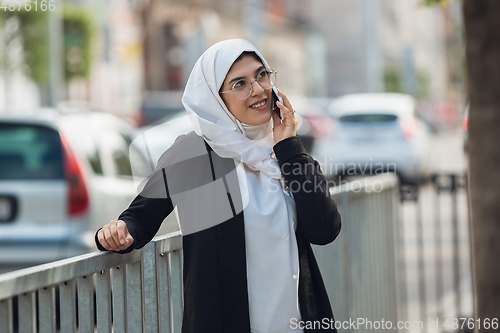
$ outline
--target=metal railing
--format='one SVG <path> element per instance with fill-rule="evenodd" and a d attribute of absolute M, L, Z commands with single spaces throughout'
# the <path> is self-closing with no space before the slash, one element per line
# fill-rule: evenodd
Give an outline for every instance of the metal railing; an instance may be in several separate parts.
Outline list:
<path fill-rule="evenodd" d="M 446 323 L 447 318 L 460 318 L 457 332 L 467 331 L 468 327 L 461 323 L 474 318 L 474 296 L 470 231 L 471 228 L 467 172 L 437 172 L 431 174 L 430 183 L 419 187 L 409 188 L 408 192 L 414 191 L 414 195 L 409 195 L 409 200 L 404 200 L 402 205 L 405 235 L 403 247 L 407 249 L 406 266 L 403 273 L 406 277 L 407 286 L 405 288 L 407 295 L 402 295 L 405 300 L 414 299 L 412 303 L 408 308 L 409 315 L 414 317 L 418 314 L 421 318 L 432 318 L 435 323 L 441 322 Z M 452 325 L 444 324 L 438 329 L 448 331 Z M 426 328 L 423 332 L 434 331 L 439 327 Z M 408 196 L 403 194 L 402 199 Z"/>
<path fill-rule="evenodd" d="M 179 231 L 155 238 L 142 249 L 123 254 L 108 252 L 96 252 L 0 275 L 0 333 L 23 332 L 77 332 L 84 333 L 97 331 L 104 332 L 181 332 L 183 304 L 182 281 L 182 237 Z M 371 177 L 363 184 L 354 182 L 330 188 L 342 216 L 342 231 L 334 242 L 325 246 L 313 246 L 334 311 L 336 320 L 340 322 L 354 318 L 397 320 L 398 298 L 397 258 L 396 251 L 399 193 L 398 178 L 391 173 Z"/>
<path fill-rule="evenodd" d="M 182 240 L 179 231 L 167 235 L 156 237 L 142 249 L 123 254 L 108 252 L 96 252 L 33 267 L 0 275 L 0 333 L 21 332 L 78 332 L 94 332 L 96 324 L 100 332 L 156 332 L 180 332 L 182 320 Z"/>
<path fill-rule="evenodd" d="M 382 327 L 375 329 L 382 319 L 394 325 L 401 319 L 400 306 L 400 287 L 399 266 L 401 262 L 398 251 L 400 238 L 398 224 L 400 220 L 400 190 L 397 176 L 388 173 L 365 178 L 332 188 L 331 192 L 342 217 L 342 230 L 335 241 L 325 246 L 312 245 L 323 277 L 338 326 L 342 332 L 359 331 L 348 324 L 352 320 L 358 323 L 358 319 L 372 322 L 372 326 L 359 322 L 360 326 L 355 326 L 362 332 L 380 332 Z M 393 326 L 390 330 L 394 332 L 399 331 Z"/>

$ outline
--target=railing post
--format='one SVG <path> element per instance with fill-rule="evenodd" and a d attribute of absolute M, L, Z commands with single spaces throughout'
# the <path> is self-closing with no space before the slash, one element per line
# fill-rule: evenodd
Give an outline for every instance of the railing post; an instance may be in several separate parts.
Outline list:
<path fill-rule="evenodd" d="M 452 208 L 452 229 L 453 263 L 453 280 L 454 288 L 456 295 L 455 301 L 456 313 L 456 317 L 462 317 L 461 304 L 461 296 L 460 273 L 461 269 L 460 264 L 460 257 L 459 237 L 457 197 L 457 178 L 455 174 L 450 174 L 449 176 L 451 180 L 450 193 L 452 201 L 451 210 Z"/>
<path fill-rule="evenodd" d="M 439 310 L 438 314 L 440 317 L 443 310 L 442 305 L 442 298 L 445 289 L 444 274 L 443 276 L 444 267 L 443 263 L 444 259 L 442 242 L 444 231 L 441 218 L 441 213 L 440 209 L 441 205 L 441 189 L 438 183 L 438 174 L 433 174 L 431 179 L 433 184 L 435 197 L 434 204 L 434 231 L 435 235 L 434 240 L 434 255 L 435 259 L 434 268 L 436 273 L 435 282 L 435 289 L 436 305 Z"/>
<path fill-rule="evenodd" d="M 143 322 L 144 318 L 143 313 L 143 306 L 141 278 L 141 261 L 137 261 L 132 263 L 127 264 L 125 268 L 126 273 L 126 302 L 127 312 L 126 316 L 127 320 L 127 333 L 143 332 Z"/>
<path fill-rule="evenodd" d="M 158 282 L 159 290 L 160 328 L 162 333 L 172 333 L 171 312 L 171 308 L 170 297 L 171 291 L 169 283 L 170 278 L 170 274 L 168 268 L 168 252 L 167 255 L 161 253 L 157 253 L 158 258 L 157 263 L 159 280 Z"/>
<path fill-rule="evenodd" d="M 352 304 L 351 296 L 352 294 L 351 290 L 352 286 L 349 279 L 350 266 L 351 266 L 350 256 L 352 255 L 349 250 L 349 245 L 351 241 L 348 237 L 351 233 L 347 232 L 346 230 L 350 229 L 350 223 L 348 222 L 351 218 L 350 209 L 349 193 L 345 190 L 341 195 L 342 208 L 343 208 L 341 219 L 342 223 L 341 231 L 346 235 L 343 239 L 342 250 L 342 260 L 343 274 L 342 285 L 344 292 L 343 294 L 344 298 L 342 303 L 345 304 L 346 312 L 347 316 L 345 317 L 350 317 L 351 314 Z"/>
<path fill-rule="evenodd" d="M 469 249 L 468 253 L 469 257 L 469 264 L 468 268 L 471 279 L 471 296 L 472 300 L 475 300 L 475 289 L 474 287 L 475 283 L 474 281 L 473 262 L 472 231 L 471 217 L 470 202 L 469 185 L 468 172 L 466 171 L 463 175 L 464 179 L 462 185 L 464 188 L 466 200 L 467 214 L 466 220 L 467 226 L 467 242 Z M 476 307 L 473 303 L 472 309 L 472 313 L 471 317 L 475 319 L 476 311 Z"/>
<path fill-rule="evenodd" d="M 56 333 L 56 325 L 55 290 L 55 286 L 49 286 L 43 288 L 38 291 L 38 298 L 39 322 L 40 326 L 39 333 Z"/>
<path fill-rule="evenodd" d="M 113 328 L 115 333 L 127 333 L 126 322 L 126 310 L 127 306 L 126 301 L 126 284 L 125 271 L 124 266 L 117 266 L 111 269 L 111 276 L 113 288 L 112 300 L 113 316 Z"/>
<path fill-rule="evenodd" d="M 172 310 L 172 315 L 173 333 L 181 333 L 182 321 L 183 304 L 182 297 L 182 281 L 181 276 L 182 272 L 181 261 L 181 252 L 178 250 L 174 250 L 169 253 L 170 272 L 171 284 Z"/>
<path fill-rule="evenodd" d="M 395 271 L 393 285 L 397 287 L 393 288 L 391 299 L 393 302 L 394 315 L 393 322 L 397 321 L 405 316 L 405 311 L 403 307 L 399 306 L 401 298 L 401 281 L 403 277 L 401 273 L 401 256 L 399 243 L 400 241 L 400 235 L 399 231 L 400 227 L 400 200 L 399 181 L 392 188 L 392 189 L 386 192 L 388 209 L 387 212 L 387 216 L 388 222 L 392 228 L 391 233 L 391 237 L 393 252 L 391 268 Z M 397 333 L 400 330 L 396 330 Z"/>
<path fill-rule="evenodd" d="M 61 329 L 61 332 L 76 333 L 76 319 L 77 315 L 76 306 L 76 279 L 71 279 L 71 280 L 59 283 L 60 299 L 60 309 L 61 321 L 60 325 Z M 30 330 L 25 330 L 28 332 Z M 34 330 L 30 331 L 33 332 Z"/>
<path fill-rule="evenodd" d="M 78 294 L 78 319 L 79 317 L 78 331 L 81 333 L 90 333 L 94 332 L 94 305 L 93 296 L 94 298 L 93 289 L 93 274 L 89 274 L 78 278 L 78 284 L 77 288 Z"/>
<path fill-rule="evenodd" d="M 421 318 L 427 318 L 427 314 L 426 281 L 425 252 L 424 239 L 424 230 L 421 207 L 421 199 L 417 198 L 415 201 L 416 217 L 416 234 L 417 256 L 418 278 L 420 310 L 420 314 Z"/>
<path fill-rule="evenodd" d="M 0 300 L 0 333 L 12 333 L 13 331 L 12 313 L 13 313 L 12 301 L 12 297 L 8 299 Z"/>
<path fill-rule="evenodd" d="M 97 323 L 97 327 L 98 331 L 103 332 L 112 332 L 112 322 L 111 299 L 111 291 L 110 274 L 110 270 L 103 270 L 103 271 L 96 273 L 96 301 Z"/>
<path fill-rule="evenodd" d="M 156 242 L 152 241 L 143 247 L 143 260 L 144 282 L 145 328 L 146 333 L 159 333 L 158 317 L 158 289 L 157 274 L 156 249 Z"/>
<path fill-rule="evenodd" d="M 19 332 L 36 332 L 36 292 L 32 292 L 28 292 L 18 296 L 18 317 L 23 319 L 19 321 Z"/>

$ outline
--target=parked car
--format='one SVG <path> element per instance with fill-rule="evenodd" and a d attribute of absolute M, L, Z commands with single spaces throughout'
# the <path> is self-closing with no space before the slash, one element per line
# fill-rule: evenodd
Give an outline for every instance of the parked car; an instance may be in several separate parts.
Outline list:
<path fill-rule="evenodd" d="M 316 138 L 313 127 L 311 123 L 308 119 L 297 113 L 295 113 L 298 123 L 296 132 L 296 136 L 300 139 L 305 149 L 309 153 L 311 153 Z"/>
<path fill-rule="evenodd" d="M 21 268 L 52 261 L 96 250 L 94 243 L 94 234 L 97 229 L 119 215 L 128 205 L 136 195 L 129 158 L 133 160 L 137 170 L 147 170 L 147 162 L 133 147 L 129 149 L 134 129 L 124 120 L 109 114 L 79 109 L 56 110 L 52 109 L 38 109 L 20 113 L 0 113 L 0 264 L 3 270 Z"/>
<path fill-rule="evenodd" d="M 183 91 L 149 91 L 144 93 L 142 101 L 141 109 L 137 118 L 137 124 L 139 127 L 152 125 L 165 117 L 169 117 L 179 112 L 184 110 L 181 100 Z"/>
<path fill-rule="evenodd" d="M 332 103 L 332 98 L 304 98 L 302 99 L 298 98 L 293 101 L 293 107 L 297 112 L 298 115 L 309 123 L 311 133 L 315 139 L 321 139 L 329 136 L 330 133 L 334 130 L 336 121 L 328 112 L 328 106 Z"/>
<path fill-rule="evenodd" d="M 333 100 L 328 108 L 329 113 L 337 119 L 335 127 L 328 137 L 318 140 L 312 155 L 318 159 L 326 176 L 332 179 L 344 175 L 362 175 L 386 172 L 394 172 L 400 176 L 402 183 L 415 184 L 427 179 L 430 174 L 430 136 L 428 126 L 416 115 L 414 98 L 408 95 L 392 93 L 366 93 L 362 94 L 352 94 L 339 97 Z"/>
<path fill-rule="evenodd" d="M 154 167 L 156 165 L 159 158 L 174 142 L 177 137 L 183 134 L 190 132 L 193 128 L 192 124 L 185 110 L 183 110 L 173 113 L 160 119 L 151 125 L 140 127 L 135 130 L 134 137 L 132 144 L 148 161 L 148 163 Z"/>

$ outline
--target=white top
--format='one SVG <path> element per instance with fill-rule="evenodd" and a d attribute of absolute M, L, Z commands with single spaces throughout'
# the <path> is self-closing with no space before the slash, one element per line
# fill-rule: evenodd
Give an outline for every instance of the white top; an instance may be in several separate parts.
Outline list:
<path fill-rule="evenodd" d="M 269 178 L 263 173 L 251 170 L 244 165 L 236 163 L 238 180 L 242 189 L 241 193 L 250 197 L 241 199 L 248 203 L 244 210 L 248 289 L 251 330 L 256 333 L 276 333 L 303 332 L 302 328 L 293 330 L 289 326 L 292 318 L 300 319 L 298 299 L 299 264 L 297 244 L 295 234 L 297 219 L 294 198 L 284 191 L 277 180 Z M 243 124 L 246 136 L 252 139 L 259 139 L 259 134 L 269 123 L 258 126 L 251 126 Z"/>

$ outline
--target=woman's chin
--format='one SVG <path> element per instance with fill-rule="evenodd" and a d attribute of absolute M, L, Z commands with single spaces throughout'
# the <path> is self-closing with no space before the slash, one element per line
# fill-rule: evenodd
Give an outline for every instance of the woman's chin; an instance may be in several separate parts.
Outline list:
<path fill-rule="evenodd" d="M 271 116 L 271 111 L 265 110 L 261 111 L 257 111 L 259 112 L 253 116 L 252 119 L 247 119 L 247 123 L 246 121 L 242 121 L 250 125 L 261 125 L 270 121 L 272 117 Z"/>

